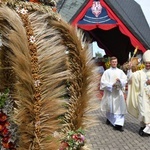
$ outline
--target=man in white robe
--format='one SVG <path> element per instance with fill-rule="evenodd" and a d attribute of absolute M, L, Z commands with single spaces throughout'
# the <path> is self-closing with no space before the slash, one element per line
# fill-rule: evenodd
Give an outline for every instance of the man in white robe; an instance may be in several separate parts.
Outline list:
<path fill-rule="evenodd" d="M 141 128 L 140 127 L 139 134 L 139 135 L 143 136 L 145 134 L 143 133 L 150 134 L 150 50 L 147 50 L 143 55 L 143 60 L 145 64 L 145 68 L 142 70 L 137 71 L 133 73 L 131 71 L 128 75 L 130 79 L 129 80 L 128 87 L 127 104 L 127 108 L 129 113 L 135 117 L 139 119 Z"/>
<path fill-rule="evenodd" d="M 118 65 L 117 58 L 115 57 L 111 57 L 110 59 L 110 63 L 111 67 L 104 72 L 101 78 L 100 85 L 100 89 L 104 91 L 104 94 L 101 101 L 101 110 L 106 112 L 106 116 L 107 120 L 106 123 L 108 124 L 112 123 L 111 124 L 115 127 L 113 128 L 121 131 L 123 131 L 124 119 L 125 121 L 124 115 L 127 111 L 126 110 L 126 105 L 124 95 L 124 89 L 127 82 L 127 77 L 126 75 L 121 69 L 117 68 L 117 63 Z"/>

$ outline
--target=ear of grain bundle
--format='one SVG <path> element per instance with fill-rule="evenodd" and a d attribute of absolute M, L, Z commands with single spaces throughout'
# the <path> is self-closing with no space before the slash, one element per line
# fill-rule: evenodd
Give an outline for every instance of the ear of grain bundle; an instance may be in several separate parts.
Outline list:
<path fill-rule="evenodd" d="M 63 136 L 67 135 L 69 131 L 77 131 L 81 128 L 85 129 L 92 124 L 92 119 L 88 117 L 90 111 L 96 108 L 93 104 L 96 97 L 95 89 L 97 88 L 97 84 L 94 80 L 96 75 L 94 69 L 91 52 L 88 50 L 88 46 L 83 39 L 83 34 L 67 23 L 61 18 L 59 14 L 54 11 L 55 4 L 54 0 L 47 1 L 48 3 L 37 1 L 32 2 L 13 0 L 2 0 L 0 4 L 0 28 L 2 44 L 1 48 L 0 67 L 0 78 L 1 92 L 6 88 L 9 88 L 11 97 L 13 99 L 14 105 L 13 111 L 10 119 L 17 125 L 17 141 L 16 145 L 19 150 L 55 150 L 60 148 L 62 135 Z M 69 55 L 66 55 L 66 51 L 68 51 Z M 71 148 L 70 145 L 67 146 Z"/>

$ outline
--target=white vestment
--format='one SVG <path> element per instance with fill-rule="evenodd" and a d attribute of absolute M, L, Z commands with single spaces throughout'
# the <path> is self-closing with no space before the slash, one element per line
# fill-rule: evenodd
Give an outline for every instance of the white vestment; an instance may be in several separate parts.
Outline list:
<path fill-rule="evenodd" d="M 110 123 L 115 124 L 117 118 L 123 118 L 118 115 L 122 115 L 120 116 L 124 115 L 127 111 L 126 110 L 126 105 L 124 97 L 124 95 L 123 91 L 127 82 L 127 77 L 124 72 L 120 69 L 110 67 L 112 68 L 107 69 L 103 74 L 101 78 L 100 87 L 100 89 L 104 91 L 104 94 L 101 101 L 101 110 L 107 112 L 107 115 L 105 116 L 110 116 L 114 118 L 110 120 L 108 117 L 109 121 L 110 121 L 115 119 L 116 120 Z M 116 81 L 117 78 L 118 80 L 119 78 L 121 87 L 119 89 L 113 88 L 113 85 Z M 123 125 L 123 123 L 119 124 L 122 125 Z M 123 121 L 124 123 L 124 118 Z"/>
<path fill-rule="evenodd" d="M 129 113 L 140 120 L 140 122 L 144 122 L 146 126 L 146 127 L 143 131 L 149 134 L 150 134 L 150 85 L 147 85 L 146 83 L 147 79 L 150 79 L 150 70 L 142 69 L 144 70 L 137 71 L 133 73 L 132 72 L 131 78 L 128 85 L 128 89 L 127 104 L 127 108 Z"/>

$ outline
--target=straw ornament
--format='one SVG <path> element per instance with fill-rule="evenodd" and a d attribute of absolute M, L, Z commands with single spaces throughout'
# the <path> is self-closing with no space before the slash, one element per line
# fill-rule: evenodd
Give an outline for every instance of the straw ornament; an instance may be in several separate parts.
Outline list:
<path fill-rule="evenodd" d="M 92 60 L 91 53 L 88 48 L 88 44 L 85 42 L 83 33 L 70 25 L 63 20 L 60 15 L 53 11 L 52 7 L 44 5 L 40 3 L 28 2 L 13 0 L 8 1 L 4 0 L 0 6 L 0 25 L 2 37 L 2 44 L 1 61 L 3 69 L 1 72 L 0 80 L 5 77 L 2 90 L 6 87 L 11 87 L 11 95 L 15 102 L 14 113 L 11 119 L 17 124 L 18 128 L 17 134 L 18 136 L 18 141 L 17 145 L 19 150 L 24 150 L 28 149 L 33 150 L 51 150 L 59 149 L 60 143 L 60 136 L 61 136 L 66 135 L 69 130 L 75 131 L 81 128 L 86 129 L 92 125 L 95 118 L 88 113 L 97 108 L 95 101 L 98 83 L 94 80 L 98 74 L 96 74 L 94 64 Z M 59 135 L 59 137 L 53 136 L 57 131 Z M 5 68 L 11 74 L 3 75 L 6 73 Z"/>

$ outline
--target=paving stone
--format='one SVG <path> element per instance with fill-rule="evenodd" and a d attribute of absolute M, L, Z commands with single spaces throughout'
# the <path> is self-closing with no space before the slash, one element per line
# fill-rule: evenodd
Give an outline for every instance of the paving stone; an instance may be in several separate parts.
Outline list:
<path fill-rule="evenodd" d="M 93 150 L 149 150 L 150 148 L 150 136 L 141 137 L 138 133 L 139 128 L 140 128 L 138 120 L 130 115 L 131 114 L 126 114 L 125 117 L 125 121 L 124 132 L 115 131 L 112 126 L 108 125 L 105 124 L 106 118 L 105 119 L 105 114 L 100 111 L 101 110 L 97 110 L 92 113 L 92 114 L 98 118 L 98 125 L 94 126 L 90 128 L 86 135 L 87 140 L 87 144 L 90 145 L 90 149 Z"/>

